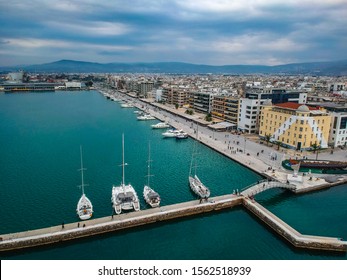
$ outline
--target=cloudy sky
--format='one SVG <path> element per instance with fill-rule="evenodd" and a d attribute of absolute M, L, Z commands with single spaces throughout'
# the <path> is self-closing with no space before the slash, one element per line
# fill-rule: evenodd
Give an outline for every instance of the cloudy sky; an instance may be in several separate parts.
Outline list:
<path fill-rule="evenodd" d="M 347 0 L 121 0 L 11 0 L 0 0 L 0 66 L 44 63 L 64 59 L 80 60 L 104 63 L 113 62 L 155 62 L 174 61 L 214 65 L 237 64 L 257 64 L 274 65 L 287 63 L 338 60 L 347 58 Z"/>

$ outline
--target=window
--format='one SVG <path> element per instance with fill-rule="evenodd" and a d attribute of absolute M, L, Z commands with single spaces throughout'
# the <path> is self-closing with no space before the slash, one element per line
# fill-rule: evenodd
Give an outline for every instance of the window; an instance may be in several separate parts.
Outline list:
<path fill-rule="evenodd" d="M 299 131 L 302 132 L 303 130 L 302 126 L 301 128 L 300 126 Z"/>
<path fill-rule="evenodd" d="M 304 120 L 301 120 L 300 123 L 302 126 L 304 124 Z"/>
<path fill-rule="evenodd" d="M 299 133 L 299 139 L 303 138 L 302 137 L 301 133 L 300 135 Z"/>

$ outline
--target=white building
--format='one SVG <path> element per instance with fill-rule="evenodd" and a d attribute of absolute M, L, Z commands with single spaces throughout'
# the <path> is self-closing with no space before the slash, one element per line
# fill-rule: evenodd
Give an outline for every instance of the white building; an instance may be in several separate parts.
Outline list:
<path fill-rule="evenodd" d="M 286 89 L 273 88 L 269 89 L 265 89 L 259 92 L 247 92 L 244 98 L 240 98 L 239 106 L 238 125 L 238 129 L 243 131 L 246 133 L 258 133 L 259 129 L 259 121 L 261 106 L 265 101 L 269 100 L 272 104 L 276 104 L 290 102 L 295 102 L 301 104 L 305 104 L 307 101 L 307 93 L 295 92 L 287 92 Z"/>

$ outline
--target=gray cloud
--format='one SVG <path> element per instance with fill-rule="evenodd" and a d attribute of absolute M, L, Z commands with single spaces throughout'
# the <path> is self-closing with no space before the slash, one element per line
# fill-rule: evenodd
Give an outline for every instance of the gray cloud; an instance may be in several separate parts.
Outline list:
<path fill-rule="evenodd" d="M 62 0 L 58 1 L 42 0 L 24 1 L 26 0 L 8 1 L 0 0 L 0 45 L 0 64 L 10 63 L 15 64 L 47 62 L 63 58 L 104 62 L 120 62 L 179 61 L 219 65 L 224 64 L 265 64 L 269 65 L 305 61 L 346 59 L 347 34 L 347 0 L 289 0 L 285 1 L 279 0 L 159 0 L 134 0 L 130 1 L 112 0 L 95 1 L 91 0 Z"/>

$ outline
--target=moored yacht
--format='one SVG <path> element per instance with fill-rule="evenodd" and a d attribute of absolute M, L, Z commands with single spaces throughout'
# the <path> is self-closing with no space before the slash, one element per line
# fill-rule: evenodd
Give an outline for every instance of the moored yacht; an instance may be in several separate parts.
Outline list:
<path fill-rule="evenodd" d="M 158 193 L 153 190 L 150 186 L 150 176 L 151 178 L 150 171 L 150 165 L 151 161 L 150 156 L 150 143 L 149 145 L 149 149 L 148 168 L 147 181 L 147 185 L 144 186 L 143 195 L 144 198 L 147 203 L 152 207 L 158 207 L 160 204 L 160 197 Z"/>
<path fill-rule="evenodd" d="M 177 140 L 178 139 L 184 139 L 188 138 L 188 133 L 181 131 L 175 136 Z"/>
<path fill-rule="evenodd" d="M 130 210 L 134 209 L 135 211 L 139 211 L 140 209 L 140 203 L 137 194 L 135 190 L 131 184 L 125 184 L 125 178 L 124 173 L 125 175 L 124 169 L 125 165 L 127 165 L 124 161 L 124 133 L 122 136 L 122 183 L 118 186 L 113 186 L 112 190 L 112 194 L 111 201 L 113 205 L 114 210 L 116 214 L 120 214 L 123 210 Z"/>
<path fill-rule="evenodd" d="M 80 170 L 81 172 L 81 183 L 82 195 L 78 202 L 76 210 L 77 214 L 81 220 L 86 220 L 92 217 L 93 211 L 93 206 L 91 202 L 87 197 L 84 192 L 84 186 L 85 186 L 84 182 L 84 178 L 83 171 L 85 170 L 83 167 L 82 148 L 80 145 L 81 168 Z"/>
<path fill-rule="evenodd" d="M 200 180 L 196 174 L 197 165 L 196 152 L 196 140 L 194 143 L 192 156 L 190 165 L 189 176 L 189 184 L 191 189 L 195 194 L 201 198 L 207 199 L 210 195 L 210 191 Z M 194 164 L 194 175 L 192 175 L 192 174 L 193 162 Z M 198 139 L 198 130 L 197 128 L 196 139 Z"/>
<path fill-rule="evenodd" d="M 175 137 L 181 132 L 182 132 L 182 130 L 170 129 L 171 130 L 167 130 L 167 131 L 161 134 L 165 137 L 171 138 L 170 137 L 172 138 Z"/>
<path fill-rule="evenodd" d="M 152 128 L 157 129 L 169 128 L 171 126 L 165 122 L 159 122 L 159 123 L 151 125 Z"/>
<path fill-rule="evenodd" d="M 139 115 L 137 118 L 139 120 L 153 120 L 156 118 L 151 115 L 146 113 L 146 114 Z"/>

